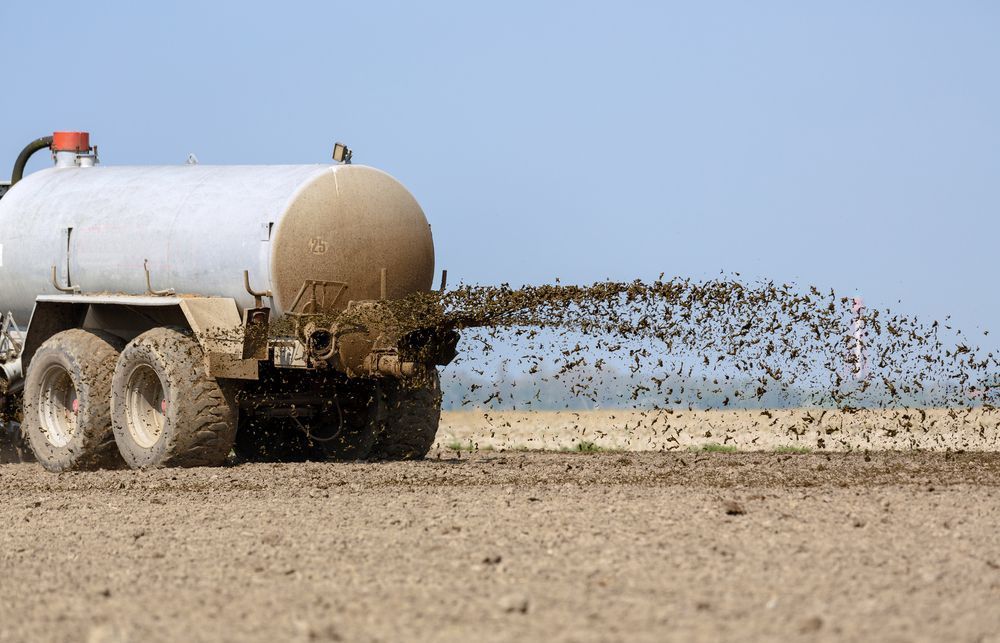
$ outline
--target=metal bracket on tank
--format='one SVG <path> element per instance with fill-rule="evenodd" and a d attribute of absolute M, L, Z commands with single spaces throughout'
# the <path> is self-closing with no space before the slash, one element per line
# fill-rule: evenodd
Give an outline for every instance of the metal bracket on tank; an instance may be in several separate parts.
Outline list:
<path fill-rule="evenodd" d="M 319 280 L 306 280 L 301 287 L 289 308 L 288 313 L 292 315 L 300 315 L 317 314 L 330 311 L 348 288 L 348 284 L 344 282 Z M 329 287 L 336 287 L 336 292 L 330 297 L 326 296 Z M 311 296 L 299 307 L 307 291 Z"/>
<path fill-rule="evenodd" d="M 144 269 L 147 288 L 147 294 L 158 296 L 167 296 L 174 295 L 175 293 L 174 289 L 154 290 L 151 285 L 151 281 L 150 272 L 148 268 L 148 260 L 144 258 Z"/>
<path fill-rule="evenodd" d="M 246 291 L 255 298 L 255 308 L 262 308 L 263 304 L 262 297 L 272 297 L 272 290 L 256 291 L 251 288 L 249 280 L 249 271 L 244 269 L 243 274 L 244 287 Z"/>
<path fill-rule="evenodd" d="M 51 271 L 51 283 L 58 291 L 63 292 L 77 294 L 81 292 L 80 287 L 69 284 L 66 286 L 62 286 L 58 283 L 57 276 L 57 269 L 55 265 L 53 265 Z"/>

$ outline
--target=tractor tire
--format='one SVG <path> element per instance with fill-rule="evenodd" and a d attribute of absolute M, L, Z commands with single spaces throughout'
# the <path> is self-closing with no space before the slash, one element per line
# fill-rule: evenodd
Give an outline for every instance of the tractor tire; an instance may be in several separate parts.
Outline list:
<path fill-rule="evenodd" d="M 24 387 L 22 431 L 36 459 L 49 471 L 84 470 L 103 468 L 120 468 L 122 464 L 112 430 L 110 402 L 113 373 L 124 343 L 120 338 L 100 331 L 71 329 L 56 334 L 43 343 L 32 358 Z"/>
<path fill-rule="evenodd" d="M 202 348 L 188 332 L 174 328 L 160 327 L 143 333 L 130 342 L 122 352 L 114 372 L 111 389 L 111 414 L 114 437 L 123 458 L 130 468 L 218 466 L 224 463 L 233 446 L 236 430 L 236 415 L 232 398 L 208 372 Z"/>
<path fill-rule="evenodd" d="M 406 382 L 388 381 L 383 385 L 384 407 L 378 433 L 370 457 L 375 459 L 394 460 L 417 460 L 426 456 L 434 442 L 440 421 L 442 399 L 439 376 L 435 370 L 421 382 Z"/>

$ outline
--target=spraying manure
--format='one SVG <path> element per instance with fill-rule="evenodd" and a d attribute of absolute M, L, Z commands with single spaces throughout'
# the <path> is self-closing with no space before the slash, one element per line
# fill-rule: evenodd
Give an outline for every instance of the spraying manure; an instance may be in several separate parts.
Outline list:
<path fill-rule="evenodd" d="M 753 409 L 756 427 L 773 427 L 783 421 L 790 436 L 821 449 L 837 446 L 844 423 L 865 424 L 864 430 L 898 438 L 897 444 L 926 448 L 929 438 L 947 440 L 947 431 L 968 424 L 989 444 L 997 442 L 998 361 L 995 354 L 978 349 L 971 338 L 942 322 L 929 322 L 888 310 L 866 310 L 859 301 L 828 290 L 765 281 L 745 282 L 737 276 L 704 281 L 679 278 L 624 282 L 601 282 L 586 286 L 556 284 L 521 287 L 464 286 L 441 293 L 422 293 L 386 304 L 375 319 L 350 309 L 329 324 L 334 329 L 392 328 L 397 337 L 412 333 L 439 335 L 460 331 L 463 337 L 452 365 L 443 370 L 446 408 L 479 410 L 488 423 L 505 418 L 505 411 L 618 409 L 638 411 L 627 430 L 645 429 L 663 432 L 675 449 L 681 445 L 679 432 L 696 430 L 705 437 L 730 439 L 690 420 L 703 410 Z M 802 410 L 792 423 L 786 409 Z"/>

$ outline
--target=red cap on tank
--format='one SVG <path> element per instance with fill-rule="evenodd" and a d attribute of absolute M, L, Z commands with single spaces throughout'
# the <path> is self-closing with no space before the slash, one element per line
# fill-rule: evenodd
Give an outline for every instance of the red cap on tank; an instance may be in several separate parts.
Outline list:
<path fill-rule="evenodd" d="M 86 152 L 90 151 L 89 132 L 54 132 L 51 148 L 54 152 L 63 151 Z"/>

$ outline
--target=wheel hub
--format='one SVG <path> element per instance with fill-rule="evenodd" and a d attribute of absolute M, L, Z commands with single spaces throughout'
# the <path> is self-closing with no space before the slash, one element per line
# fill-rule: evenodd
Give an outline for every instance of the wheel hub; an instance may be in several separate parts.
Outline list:
<path fill-rule="evenodd" d="M 136 443 L 144 448 L 151 448 L 160 438 L 163 433 L 166 415 L 167 404 L 162 383 L 154 369 L 146 365 L 140 365 L 133 370 L 127 379 L 125 402 L 125 414 L 127 430 Z"/>
<path fill-rule="evenodd" d="M 49 443 L 56 447 L 65 447 L 70 441 L 77 430 L 79 406 L 76 388 L 69 372 L 60 365 L 51 365 L 43 375 L 39 395 L 39 414 L 45 436 Z"/>

